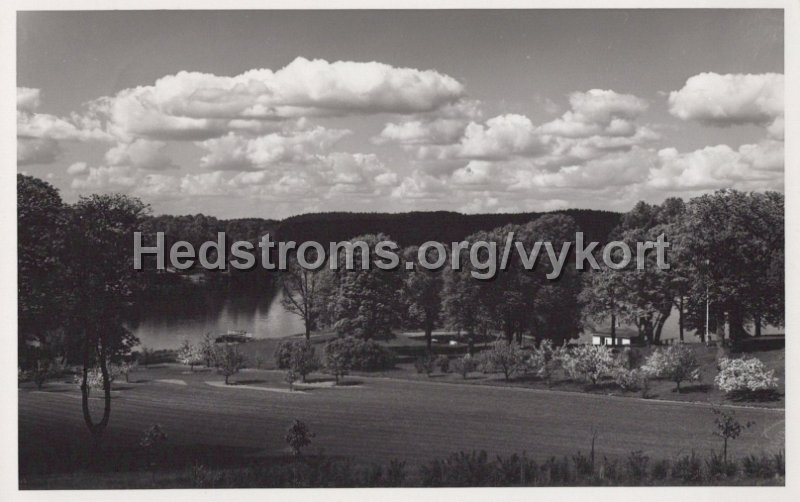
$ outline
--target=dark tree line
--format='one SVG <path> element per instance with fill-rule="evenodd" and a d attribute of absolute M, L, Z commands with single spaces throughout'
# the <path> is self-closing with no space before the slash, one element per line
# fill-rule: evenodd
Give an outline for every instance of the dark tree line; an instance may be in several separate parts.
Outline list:
<path fill-rule="evenodd" d="M 530 252 L 536 242 L 550 242 L 558 255 L 564 243 L 572 243 L 562 274 L 553 280 L 551 263 L 543 249 L 533 270 L 525 270 L 519 253 L 512 252 L 508 267 L 485 281 L 473 278 L 468 249 L 461 249 L 459 257 L 449 256 L 442 270 L 406 269 L 402 263 L 398 270 L 337 271 L 323 270 L 316 272 L 314 298 L 303 298 L 313 330 L 328 325 L 343 334 L 371 337 L 389 334 L 397 328 L 422 329 L 430 349 L 433 330 L 449 327 L 467 336 L 471 350 L 478 335 L 498 335 L 521 344 L 524 336 L 561 342 L 577 337 L 587 323 L 610 321 L 613 338 L 618 324 L 632 324 L 648 343 L 660 344 L 666 321 L 677 311 L 680 340 L 684 340 L 686 331 L 693 331 L 703 340 L 706 329 L 706 305 L 709 311 L 709 329 L 722 339 L 738 340 L 751 334 L 758 336 L 765 325 L 782 326 L 784 315 L 784 196 L 776 192 L 752 193 L 724 190 L 687 201 L 671 197 L 659 206 L 641 202 L 622 217 L 604 241 L 624 241 L 633 253 L 629 265 L 621 269 L 605 267 L 600 246 L 594 251 L 599 270 L 576 270 L 574 257 L 575 233 L 581 228 L 571 216 L 550 213 L 523 224 L 511 224 L 471 234 L 465 239 L 468 243 L 493 242 L 501 251 L 508 231 Z M 642 269 L 637 268 L 638 243 L 657 241 L 660 237 L 670 244 L 665 256 L 669 269 L 659 269 L 656 249 L 644 249 Z M 367 242 L 372 255 L 376 243 L 389 237 L 371 234 L 353 239 Z M 418 248 L 412 244 L 401 253 L 405 261 L 415 261 Z M 283 292 L 290 297 L 307 294 L 289 285 Z M 462 265 L 458 271 L 448 265 L 457 257 Z M 488 260 L 486 248 L 479 250 L 480 263 Z M 611 255 L 616 264 L 621 260 L 619 248 Z"/>
<path fill-rule="evenodd" d="M 723 190 L 686 201 L 672 197 L 659 206 L 640 202 L 623 219 L 610 238 L 625 241 L 632 247 L 637 241 L 654 240 L 662 233 L 670 244 L 668 255 L 669 270 L 658 270 L 653 253 L 647 255 L 647 268 L 637 271 L 634 263 L 622 270 L 603 269 L 588 276 L 582 297 L 585 315 L 592 319 L 613 318 L 636 325 L 641 335 L 653 343 L 659 343 L 664 324 L 673 311 L 677 311 L 680 340 L 684 340 L 685 330 L 693 330 L 703 340 L 707 329 L 721 339 L 739 340 L 750 335 L 759 336 L 765 325 L 780 326 L 784 324 L 785 301 L 784 260 L 784 195 L 776 192 L 748 193 L 732 190 Z"/>

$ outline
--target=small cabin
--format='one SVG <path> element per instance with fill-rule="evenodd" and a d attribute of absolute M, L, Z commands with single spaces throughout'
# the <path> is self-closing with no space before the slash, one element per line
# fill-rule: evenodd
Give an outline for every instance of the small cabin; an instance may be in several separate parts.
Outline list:
<path fill-rule="evenodd" d="M 625 346 L 637 345 L 640 340 L 638 333 L 617 333 L 613 339 L 610 333 L 594 333 L 592 336 L 592 345 Z"/>

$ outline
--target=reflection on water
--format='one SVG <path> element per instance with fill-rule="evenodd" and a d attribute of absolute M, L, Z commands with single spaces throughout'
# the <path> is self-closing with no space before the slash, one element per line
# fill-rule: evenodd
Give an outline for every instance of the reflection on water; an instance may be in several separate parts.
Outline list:
<path fill-rule="evenodd" d="M 182 295 L 172 301 L 166 300 L 142 309 L 137 324 L 130 327 L 140 341 L 141 346 L 156 349 L 169 349 L 176 348 L 184 337 L 195 343 L 199 342 L 206 333 L 217 335 L 232 330 L 244 330 L 251 333 L 258 338 L 276 338 L 304 332 L 302 321 L 298 316 L 286 312 L 281 305 L 281 293 L 228 293 L 196 291 L 190 294 Z"/>

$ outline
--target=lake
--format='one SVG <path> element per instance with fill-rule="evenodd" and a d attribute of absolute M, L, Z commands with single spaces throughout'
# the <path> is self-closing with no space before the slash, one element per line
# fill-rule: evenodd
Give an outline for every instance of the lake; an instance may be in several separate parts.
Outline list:
<path fill-rule="evenodd" d="M 139 315 L 139 320 L 131 329 L 140 341 L 141 346 L 156 349 L 176 349 L 184 338 L 196 344 L 208 333 L 214 336 L 225 333 L 230 330 L 244 330 L 259 338 L 277 338 L 305 332 L 301 318 L 285 311 L 281 304 L 281 291 L 260 294 L 254 293 L 211 293 L 199 291 L 177 298 L 172 302 L 164 301 L 157 305 L 152 305 Z"/>
<path fill-rule="evenodd" d="M 213 337 L 231 330 L 244 330 L 259 338 L 278 338 L 303 333 L 304 327 L 301 318 L 285 311 L 281 304 L 281 290 L 277 289 L 263 293 L 223 293 L 198 290 L 178 298 L 173 302 L 166 301 L 150 306 L 140 314 L 138 324 L 132 327 L 132 331 L 139 339 L 142 346 L 154 349 L 176 349 L 184 338 L 196 344 L 209 332 Z M 662 334 L 662 340 L 678 339 L 678 313 L 674 310 L 665 324 Z M 782 328 L 766 327 L 763 334 L 783 333 Z M 578 340 L 586 343 L 591 342 L 591 334 L 586 332 Z M 698 341 L 697 337 L 687 329 L 686 341 Z"/>

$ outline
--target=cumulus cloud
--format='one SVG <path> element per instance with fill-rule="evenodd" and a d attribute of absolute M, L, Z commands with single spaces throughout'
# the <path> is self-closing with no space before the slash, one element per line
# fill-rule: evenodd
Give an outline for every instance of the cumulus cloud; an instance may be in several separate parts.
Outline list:
<path fill-rule="evenodd" d="M 140 179 L 135 170 L 127 166 L 107 166 L 89 167 L 85 165 L 76 167 L 73 171 L 79 171 L 80 176 L 73 178 L 71 185 L 73 188 L 81 190 L 89 189 L 94 190 L 121 190 L 125 191 L 136 186 Z"/>
<path fill-rule="evenodd" d="M 62 152 L 60 141 L 74 141 L 105 140 L 109 139 L 108 135 L 103 131 L 95 127 L 93 123 L 76 116 L 68 119 L 45 113 L 38 112 L 42 102 L 40 89 L 17 87 L 17 165 L 46 164 L 54 162 Z"/>
<path fill-rule="evenodd" d="M 67 173 L 71 175 L 81 175 L 86 174 L 90 171 L 86 162 L 77 162 L 70 165 L 67 169 Z"/>
<path fill-rule="evenodd" d="M 112 166 L 129 166 L 146 170 L 162 170 L 166 169 L 177 168 L 170 158 L 164 151 L 166 142 L 138 139 L 128 143 L 120 143 L 108 150 L 105 155 L 105 159 L 108 164 Z"/>
<path fill-rule="evenodd" d="M 326 151 L 351 132 L 343 129 L 327 129 L 319 126 L 314 128 L 289 134 L 274 133 L 256 137 L 246 137 L 232 132 L 223 137 L 211 139 L 198 143 L 207 153 L 201 159 L 201 166 L 210 169 L 221 169 L 244 170 L 263 169 L 271 165 L 282 163 L 308 163 L 321 153 Z"/>
<path fill-rule="evenodd" d="M 753 74 L 732 74 L 702 73 L 689 78 L 680 90 L 671 92 L 668 99 L 670 113 L 683 120 L 693 120 L 707 125 L 720 126 L 728 126 L 738 124 L 769 124 L 784 115 L 784 75 L 775 73 Z"/>
<path fill-rule="evenodd" d="M 540 133 L 568 138 L 582 138 L 599 135 L 616 136 L 632 136 L 637 131 L 633 121 L 647 110 L 648 106 L 646 101 L 633 95 L 617 93 L 611 90 L 592 89 L 586 92 L 575 92 L 569 95 L 570 109 L 559 118 L 544 124 L 540 128 Z"/>
<path fill-rule="evenodd" d="M 32 112 L 39 108 L 41 104 L 41 94 L 40 89 L 23 87 L 17 87 L 17 110 L 28 112 Z"/>
<path fill-rule="evenodd" d="M 470 162 L 465 166 L 454 171 L 450 179 L 454 185 L 463 188 L 479 188 L 484 189 L 496 184 L 508 184 L 512 182 L 509 178 L 509 173 L 503 171 L 496 163 L 475 160 Z"/>
<path fill-rule="evenodd" d="M 56 160 L 62 151 L 58 142 L 51 138 L 32 138 L 18 137 L 17 142 L 17 165 L 49 164 Z"/>
<path fill-rule="evenodd" d="M 434 145 L 451 144 L 457 142 L 462 135 L 467 125 L 463 120 L 455 119 L 438 119 L 430 121 L 413 120 L 399 123 L 387 123 L 379 135 L 372 141 L 378 144 L 393 143 L 404 145 Z"/>
<path fill-rule="evenodd" d="M 386 124 L 378 139 L 379 143 L 394 142 L 408 147 L 415 146 L 419 160 L 437 161 L 458 159 L 504 161 L 521 158 L 536 159 L 536 165 L 556 167 L 583 162 L 600 157 L 610 152 L 624 151 L 657 140 L 660 136 L 650 127 L 638 124 L 637 119 L 649 108 L 646 101 L 633 95 L 617 93 L 611 90 L 594 89 L 584 92 L 576 92 L 569 95 L 570 109 L 560 117 L 537 126 L 526 116 L 515 114 L 499 115 L 483 123 L 472 121 L 465 127 L 449 121 L 409 121 L 399 124 Z M 463 132 L 457 137 L 459 130 L 463 127 Z"/>
<path fill-rule="evenodd" d="M 120 137 L 130 136 L 198 140 L 220 136 L 235 125 L 260 128 L 263 123 L 303 117 L 339 116 L 357 114 L 390 113 L 408 114 L 429 112 L 448 107 L 461 100 L 464 94 L 463 85 L 453 78 L 435 71 L 396 67 L 376 62 L 367 62 L 311 60 L 299 57 L 280 70 L 254 69 L 232 77 L 196 72 L 182 72 L 160 78 L 152 85 L 126 89 L 113 96 L 99 99 L 93 105 L 93 113 L 108 120 L 110 130 Z"/>
<path fill-rule="evenodd" d="M 648 168 L 656 163 L 651 150 L 638 147 L 634 147 L 629 151 L 615 153 L 591 160 L 582 164 L 574 164 L 561 167 L 555 172 L 543 170 L 531 173 L 526 176 L 518 176 L 519 182 L 511 188 L 519 190 L 525 190 L 533 187 L 540 188 L 573 188 L 594 190 L 643 182 L 648 177 Z"/>
<path fill-rule="evenodd" d="M 767 188 L 780 190 L 783 186 L 783 142 L 767 140 L 760 143 L 743 145 L 736 150 L 727 145 L 710 146 L 687 153 L 679 153 L 675 148 L 665 148 L 658 152 L 659 166 L 651 169 L 648 185 L 654 188 L 669 190 L 698 190 L 728 187 L 743 189 Z"/>
<path fill-rule="evenodd" d="M 443 180 L 417 169 L 409 176 L 405 177 L 395 189 L 391 191 L 391 196 L 396 199 L 406 199 L 410 200 L 425 199 L 434 199 L 441 200 L 441 197 L 449 192 L 449 188 Z"/>
<path fill-rule="evenodd" d="M 465 128 L 464 133 L 457 144 L 442 146 L 421 147 L 418 152 L 419 157 L 425 159 L 504 159 L 519 156 L 533 156 L 545 152 L 545 143 L 536 132 L 536 128 L 528 117 L 515 114 L 506 114 L 489 119 L 483 124 L 472 122 Z"/>

